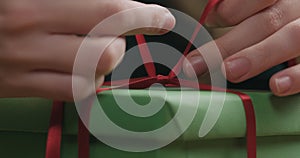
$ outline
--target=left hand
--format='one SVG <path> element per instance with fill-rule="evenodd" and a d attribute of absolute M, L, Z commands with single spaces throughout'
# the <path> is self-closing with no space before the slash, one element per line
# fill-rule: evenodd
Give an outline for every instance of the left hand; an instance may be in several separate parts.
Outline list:
<path fill-rule="evenodd" d="M 300 56 L 300 11 L 299 13 L 300 4 L 300 0 L 222 0 L 209 15 L 206 23 L 210 26 L 220 26 L 224 27 L 231 26 L 235 26 L 231 31 L 214 41 L 219 48 L 224 60 L 222 67 L 223 71 L 229 81 L 236 83 L 244 81 L 253 77 L 272 67 L 294 58 Z M 274 94 L 280 96 L 285 96 L 295 94 L 300 92 L 300 64 L 284 70 L 272 76 L 270 80 L 270 87 Z M 189 54 L 188 58 L 191 64 L 184 64 L 184 69 L 187 75 L 194 69 L 198 76 L 207 71 L 207 67 L 199 52 L 196 50 Z M 207 47 L 205 45 L 201 47 Z"/>

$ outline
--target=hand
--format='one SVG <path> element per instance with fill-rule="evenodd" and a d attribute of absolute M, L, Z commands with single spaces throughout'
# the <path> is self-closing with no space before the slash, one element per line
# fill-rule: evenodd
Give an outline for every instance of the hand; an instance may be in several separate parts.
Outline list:
<path fill-rule="evenodd" d="M 42 1 L 38 0 L 2 0 L 0 3 L 0 97 L 43 97 L 47 98 L 71 101 L 73 99 L 72 88 L 72 71 L 75 58 L 78 49 L 84 38 L 83 36 L 89 32 L 93 27 L 104 19 L 118 12 L 133 8 L 147 6 L 144 4 L 128 0 L 46 0 Z M 145 34 L 161 34 L 166 33 L 166 29 L 153 29 L 156 28 L 167 28 L 172 29 L 175 24 L 175 19 L 167 9 L 155 5 L 151 5 L 151 9 L 140 12 L 134 16 L 130 17 L 123 17 L 114 25 L 118 27 L 124 27 L 120 24 L 126 24 L 126 26 L 135 26 L 137 22 L 150 24 L 153 28 L 138 29 L 127 33 L 128 34 L 144 33 Z M 103 82 L 104 75 L 108 73 L 112 70 L 123 55 L 125 51 L 125 38 L 119 37 L 110 45 L 106 49 L 97 67 L 96 78 L 97 85 Z M 95 47 L 100 46 L 105 48 L 104 44 L 108 41 L 112 40 L 112 37 L 99 35 L 99 36 L 87 39 L 91 50 Z M 84 75 L 76 74 L 74 75 L 82 81 L 80 84 L 83 89 L 89 84 Z"/>
<path fill-rule="evenodd" d="M 222 65 L 223 73 L 225 73 L 228 80 L 235 83 L 244 81 L 255 76 L 272 67 L 294 58 L 300 56 L 300 11 L 299 13 L 300 4 L 300 0 L 224 0 L 208 15 L 207 24 L 211 26 L 235 26 L 231 31 L 214 41 L 217 44 L 224 59 L 224 63 Z M 270 87 L 274 94 L 280 96 L 285 96 L 295 94 L 300 92 L 300 64 L 280 72 L 272 76 L 270 80 Z M 188 58 L 191 64 L 185 63 L 184 68 L 187 75 L 190 75 L 193 68 L 198 76 L 207 71 L 207 67 L 197 49 L 189 54 Z M 205 44 L 203 48 L 207 47 L 210 44 Z"/>

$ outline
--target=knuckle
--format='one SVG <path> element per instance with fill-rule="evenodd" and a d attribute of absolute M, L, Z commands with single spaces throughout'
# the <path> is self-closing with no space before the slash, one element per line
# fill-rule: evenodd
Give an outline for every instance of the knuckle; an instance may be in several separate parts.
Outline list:
<path fill-rule="evenodd" d="M 267 31 L 268 30 L 274 32 L 275 32 L 282 26 L 283 20 L 282 22 L 283 17 L 283 13 L 282 10 L 274 6 L 275 7 L 272 7 L 263 13 L 264 15 L 263 20 L 265 21 L 265 25 L 264 25 Z"/>

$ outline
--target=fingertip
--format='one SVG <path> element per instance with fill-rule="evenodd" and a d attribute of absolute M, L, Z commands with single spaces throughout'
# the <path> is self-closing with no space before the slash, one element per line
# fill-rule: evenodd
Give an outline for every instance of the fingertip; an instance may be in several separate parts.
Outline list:
<path fill-rule="evenodd" d="M 140 30 L 135 32 L 136 33 L 150 35 L 160 35 L 165 34 L 172 30 L 175 26 L 176 24 L 176 20 L 174 16 L 167 8 L 157 5 L 152 5 L 150 6 L 155 8 L 148 8 L 154 11 L 150 11 L 149 21 L 151 21 L 150 25 L 152 25 L 148 28 L 142 29 L 138 29 Z"/>
<path fill-rule="evenodd" d="M 183 65 L 183 71 L 186 77 L 191 78 L 195 78 L 196 77 L 195 72 L 191 64 L 188 60 L 184 60 Z"/>
<path fill-rule="evenodd" d="M 282 76 L 274 76 L 270 79 L 270 83 L 269 83 L 271 91 L 275 94 L 273 95 L 280 96 L 285 96 L 289 95 L 289 93 L 292 88 L 292 78 L 290 76 L 284 75 Z"/>
<path fill-rule="evenodd" d="M 175 27 L 176 21 L 176 20 L 173 14 L 167 9 L 166 8 L 165 19 L 166 19 L 163 27 L 163 30 L 171 30 Z"/>
<path fill-rule="evenodd" d="M 156 11 L 154 13 L 153 20 L 153 24 L 155 27 L 157 23 L 159 27 L 163 29 L 170 30 L 174 28 L 176 21 L 175 17 L 174 16 L 170 11 L 170 10 L 162 6 L 154 4 L 150 4 L 149 6 L 154 7 Z"/>
<path fill-rule="evenodd" d="M 246 80 L 249 79 L 249 74 L 251 70 L 252 66 L 252 63 L 250 59 L 246 57 L 241 56 L 241 57 L 228 58 L 224 61 L 222 66 L 223 66 L 222 70 L 225 75 L 226 72 L 226 78 L 230 81 L 234 83 L 238 83 Z"/>

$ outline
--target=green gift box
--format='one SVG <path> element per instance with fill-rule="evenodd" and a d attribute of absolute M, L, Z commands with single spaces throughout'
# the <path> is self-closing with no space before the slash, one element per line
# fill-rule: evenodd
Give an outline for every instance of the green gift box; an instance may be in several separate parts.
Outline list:
<path fill-rule="evenodd" d="M 153 116 L 145 118 L 139 118 L 127 114 L 118 107 L 114 97 L 131 97 L 137 102 L 141 104 L 146 104 L 150 100 L 149 90 L 129 90 L 130 94 L 125 93 L 126 89 L 118 89 L 118 90 L 102 92 L 99 96 L 99 102 L 107 115 L 116 124 L 126 129 L 139 132 L 148 131 L 164 126 L 174 115 L 178 109 L 179 104 L 173 99 L 184 93 L 191 95 L 201 95 L 198 109 L 192 123 L 188 128 L 180 137 L 170 144 L 160 149 L 147 152 L 126 152 L 108 146 L 94 137 L 90 137 L 90 157 L 126 157 L 149 157 L 166 158 L 170 157 L 191 158 L 197 157 L 212 158 L 237 158 L 246 157 L 246 144 L 245 135 L 246 129 L 245 114 L 242 101 L 237 95 L 228 93 L 226 95 L 223 109 L 217 122 L 211 131 L 203 138 L 198 137 L 199 129 L 206 113 L 211 95 L 211 92 L 205 91 L 198 92 L 190 90 L 185 90 L 180 92 L 175 89 L 169 89 L 166 91 L 165 104 L 163 108 Z M 36 157 L 44 157 L 47 138 L 47 132 L 49 124 L 52 102 L 48 100 L 33 98 L 25 99 L 17 98 L 15 99 L 0 99 L 0 143 L 1 157 L 8 157 L 12 158 L 25 157 L 35 158 Z M 257 132 L 257 157 L 268 158 L 276 158 L 289 157 L 294 158 L 299 157 L 300 141 L 300 126 L 299 122 L 300 108 L 300 96 L 298 95 L 282 98 L 278 98 L 267 92 L 246 92 L 252 99 L 256 114 Z M 64 107 L 63 130 L 61 153 L 62 158 L 70 158 L 77 157 L 77 132 L 78 115 L 74 104 L 70 103 L 66 103 Z M 186 100 L 181 104 L 186 108 L 191 108 L 189 102 L 192 100 Z M 151 89 L 157 96 L 163 96 L 163 92 L 159 90 Z M 215 94 L 223 95 L 221 91 Z M 93 113 L 92 107 L 91 117 L 95 116 Z M 108 136 L 115 136 L 107 133 Z"/>

